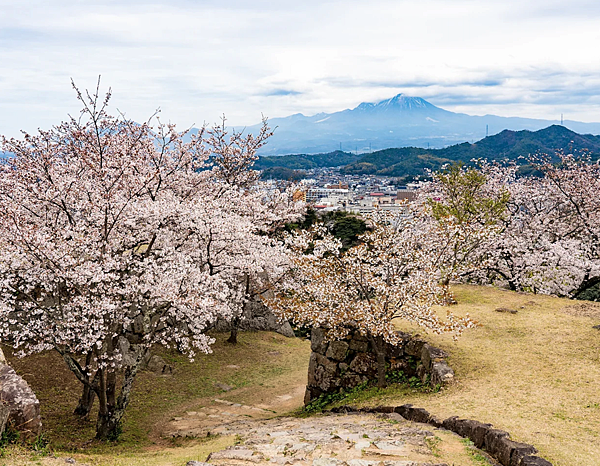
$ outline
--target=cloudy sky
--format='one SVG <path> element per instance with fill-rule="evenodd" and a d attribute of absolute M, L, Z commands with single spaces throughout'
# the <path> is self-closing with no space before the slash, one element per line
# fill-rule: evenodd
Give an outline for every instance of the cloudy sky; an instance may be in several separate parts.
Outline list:
<path fill-rule="evenodd" d="M 558 119 L 563 112 L 567 119 L 600 122 L 600 3 L 596 0 L 411 0 L 327 1 L 243 0 L 0 0 L 0 133 L 15 137 L 20 129 L 31 131 L 52 126 L 79 109 L 69 82 L 72 77 L 80 88 L 93 88 L 100 74 L 103 87 L 113 87 L 113 106 L 136 120 L 143 120 L 160 107 L 162 118 L 184 127 L 215 122 L 223 112 L 234 125 L 257 124 L 262 114 L 272 118 L 300 112 L 308 115 L 351 108 L 363 101 L 378 101 L 400 93 L 422 97 L 445 109 L 468 113 Z"/>

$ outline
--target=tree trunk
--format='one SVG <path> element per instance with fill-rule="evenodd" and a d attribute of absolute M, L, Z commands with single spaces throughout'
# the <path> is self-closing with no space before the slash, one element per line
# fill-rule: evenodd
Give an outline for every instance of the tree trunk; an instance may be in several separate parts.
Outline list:
<path fill-rule="evenodd" d="M 231 329 L 230 336 L 227 341 L 229 343 L 234 345 L 238 343 L 237 337 L 240 323 L 247 306 L 247 301 L 245 301 L 242 307 L 241 314 L 235 317 L 231 320 Z M 249 300 L 250 288 L 250 278 L 249 274 L 245 274 L 245 298 Z"/>
<path fill-rule="evenodd" d="M 143 362 L 149 353 L 149 348 L 139 348 L 133 365 L 125 367 L 123 380 L 120 395 L 115 400 L 117 375 L 116 371 L 101 367 L 97 371 L 91 384 L 86 369 L 82 368 L 77 360 L 57 345 L 54 349 L 61 355 L 70 369 L 81 383 L 88 387 L 98 397 L 99 407 L 98 416 L 96 424 L 96 438 L 100 440 L 117 440 L 121 432 L 121 422 L 126 409 L 129 403 L 131 391 L 134 379 Z"/>
<path fill-rule="evenodd" d="M 377 378 L 378 384 L 376 385 L 380 388 L 384 388 L 387 387 L 386 373 L 385 350 L 385 342 L 383 337 L 377 337 L 369 336 L 370 343 L 376 355 L 377 359 Z"/>
<path fill-rule="evenodd" d="M 231 327 L 230 336 L 227 340 L 227 342 L 234 345 L 238 343 L 237 337 L 240 318 L 236 317 L 231 320 Z"/>
<path fill-rule="evenodd" d="M 90 389 L 88 385 L 83 386 L 82 394 L 80 398 L 77 406 L 74 411 L 74 414 L 82 418 L 83 419 L 87 419 L 92 408 L 95 398 L 95 392 Z"/>
<path fill-rule="evenodd" d="M 85 419 L 87 418 L 92 408 L 95 397 L 95 394 L 88 384 L 83 384 L 82 394 L 80 398 L 77 406 L 73 413 Z M 90 367 L 92 360 L 93 354 L 90 350 L 86 356 L 85 364 L 84 368 L 85 374 L 89 382 L 89 377 Z"/>
<path fill-rule="evenodd" d="M 378 351 L 377 356 L 377 360 L 378 382 L 378 387 L 383 388 L 387 387 L 386 375 L 386 371 L 385 354 Z"/>
<path fill-rule="evenodd" d="M 106 386 L 106 390 L 107 406 L 109 411 L 114 410 L 116 403 L 116 389 L 117 375 L 116 371 L 112 370 L 107 370 L 106 379 L 107 379 Z"/>
<path fill-rule="evenodd" d="M 99 373 L 97 370 L 90 385 L 84 384 L 83 387 L 82 395 L 79 401 L 78 405 L 74 411 L 74 414 L 78 415 L 83 419 L 88 419 L 90 413 L 93 407 L 94 402 L 96 397 L 95 388 L 97 389 L 99 381 Z"/>
<path fill-rule="evenodd" d="M 74 412 L 85 417 L 92 408 L 94 399 L 94 393 L 98 395 L 101 372 L 97 371 L 91 384 L 90 382 L 88 372 L 93 355 L 92 351 L 86 355 L 86 364 L 84 368 L 82 368 L 76 358 L 71 355 L 58 346 L 55 346 L 55 350 L 60 354 L 70 370 L 74 373 L 77 378 L 84 386 L 83 392 L 78 405 Z"/>
<path fill-rule="evenodd" d="M 99 406 L 98 416 L 97 421 L 97 428 L 96 437 L 104 439 L 104 437 L 99 436 L 100 427 L 102 418 L 104 420 L 109 418 L 109 414 L 106 397 L 106 386 L 105 373 L 104 369 L 100 368 L 98 369 L 99 377 L 99 381 L 98 388 L 96 392 L 98 396 Z"/>
<path fill-rule="evenodd" d="M 122 429 L 121 425 L 122 413 L 119 415 L 115 412 L 107 412 L 106 414 L 98 415 L 96 427 L 96 439 L 101 440 L 105 440 L 116 441 L 120 436 Z"/>
<path fill-rule="evenodd" d="M 105 409 L 99 411 L 96 427 L 96 438 L 100 440 L 109 440 L 113 441 L 118 439 L 122 430 L 122 419 L 130 400 L 131 391 L 135 377 L 147 354 L 150 349 L 146 349 L 139 352 L 133 365 L 125 367 L 121 391 L 118 398 L 114 400 L 115 388 L 113 384 L 113 393 L 106 397 L 106 391 L 104 394 L 106 399 L 111 399 L 111 403 L 105 403 Z M 104 384 L 105 390 L 110 385 L 116 382 L 116 375 L 113 371 L 113 375 L 107 373 L 108 384 Z M 98 394 L 100 399 L 102 394 Z"/>

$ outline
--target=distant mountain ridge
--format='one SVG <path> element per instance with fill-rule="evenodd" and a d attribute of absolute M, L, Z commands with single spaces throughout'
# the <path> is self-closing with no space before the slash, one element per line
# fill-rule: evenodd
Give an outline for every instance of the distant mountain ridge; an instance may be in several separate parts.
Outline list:
<path fill-rule="evenodd" d="M 275 156 L 260 157 L 255 166 L 273 174 L 287 174 L 285 170 L 274 170 L 280 168 L 296 170 L 304 170 L 317 167 L 330 167 L 344 165 L 341 171 L 346 174 L 371 174 L 398 177 L 409 179 L 418 176 L 423 176 L 426 168 L 437 170 L 445 163 L 458 162 L 467 163 L 473 159 L 484 158 L 490 160 L 515 160 L 521 157 L 525 158 L 521 163 L 526 163 L 526 157 L 538 153 L 544 153 L 552 155 L 558 150 L 581 152 L 585 150 L 589 151 L 594 159 L 598 159 L 600 155 L 600 136 L 579 134 L 561 125 L 553 125 L 534 132 L 528 130 L 516 131 L 506 130 L 473 143 L 462 143 L 439 149 L 427 149 L 415 147 L 392 148 L 359 155 L 346 153 L 338 151 L 327 154 Z"/>
<path fill-rule="evenodd" d="M 436 106 L 422 98 L 399 94 L 391 98 L 375 103 L 362 103 L 354 108 L 332 113 L 320 113 L 309 117 L 299 113 L 283 118 L 274 118 L 269 120 L 271 127 L 276 128 L 275 133 L 266 146 L 261 149 L 260 155 L 275 155 L 299 153 L 309 154 L 326 153 L 339 149 L 348 152 L 363 153 L 387 148 L 402 147 L 422 147 L 441 148 L 458 143 L 479 140 L 486 136 L 486 126 L 489 135 L 494 135 L 506 129 L 515 131 L 524 130 L 536 131 L 560 122 L 556 121 L 511 117 L 501 117 L 492 115 L 476 116 L 451 112 Z M 585 123 L 565 120 L 564 125 L 575 132 L 600 134 L 600 123 Z M 246 132 L 256 132 L 259 128 L 259 124 L 245 128 Z"/>

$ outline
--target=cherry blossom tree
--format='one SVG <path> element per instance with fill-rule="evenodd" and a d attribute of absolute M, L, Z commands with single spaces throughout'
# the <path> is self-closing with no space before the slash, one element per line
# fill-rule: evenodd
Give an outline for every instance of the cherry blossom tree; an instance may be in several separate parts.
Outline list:
<path fill-rule="evenodd" d="M 434 175 L 434 181 L 425 186 L 420 195 L 425 197 L 434 218 L 441 220 L 441 232 L 451 227 L 441 238 L 447 246 L 447 254 L 441 256 L 442 270 L 454 271 L 454 279 L 497 284 L 513 290 L 578 298 L 600 284 L 600 257 L 598 249 L 600 230 L 600 202 L 596 193 L 600 188 L 600 168 L 597 161 L 593 162 L 588 154 L 564 154 L 559 152 L 552 157 L 541 155 L 533 157 L 529 161 L 537 176 L 520 176 L 517 165 L 508 165 L 481 163 L 478 168 L 461 169 L 457 167 L 446 173 Z M 460 224 L 459 235 L 451 233 Z M 475 225 L 474 236 L 468 230 Z"/>
<path fill-rule="evenodd" d="M 252 225 L 253 230 L 246 232 L 250 237 L 233 237 L 231 231 L 211 225 L 207 226 L 209 234 L 204 240 L 210 251 L 206 258 L 211 275 L 221 275 L 231 293 L 227 301 L 229 312 L 227 318 L 230 322 L 231 332 L 228 342 L 237 344 L 237 333 L 247 305 L 258 296 L 268 290 L 270 286 L 286 273 L 290 265 L 284 246 L 274 234 L 287 222 L 298 218 L 303 211 L 303 204 L 292 201 L 292 190 L 278 190 L 260 183 L 253 185 L 250 189 L 238 188 L 240 195 L 230 208 Z"/>
<path fill-rule="evenodd" d="M 493 244 L 488 245 L 484 252 L 489 258 L 480 280 L 505 285 L 514 290 L 557 295 L 576 298 L 600 283 L 600 257 L 598 248 L 600 231 L 600 204 L 597 193 L 600 188 L 600 168 L 597 162 L 591 162 L 590 156 L 558 153 L 554 159 L 542 155 L 533 159 L 532 164 L 542 176 L 536 177 L 516 177 L 514 171 L 505 170 L 510 198 L 508 205 L 509 215 L 504 219 L 501 233 Z"/>
<path fill-rule="evenodd" d="M 2 138 L 2 149 L 13 154 L 0 164 L 0 337 L 22 356 L 46 350 L 56 350 L 84 387 L 80 410 L 88 413 L 95 394 L 99 400 L 97 439 L 117 438 L 136 374 L 153 344 L 173 345 L 193 358 L 196 352 L 209 352 L 212 339 L 204 332 L 218 316 L 231 318 L 237 304 L 245 301 L 236 276 L 247 274 L 280 273 L 286 262 L 276 241 L 263 232 L 296 211 L 283 192 L 266 193 L 238 181 L 252 176 L 248 171 L 257 148 L 264 144 L 270 132 L 265 122 L 258 137 L 234 135 L 229 146 L 224 125 L 202 130 L 187 143 L 174 126 L 151 120 L 141 124 L 107 114 L 110 92 L 102 99 L 97 88 L 93 94 L 76 91 L 83 108 L 80 115 L 37 135 L 24 134 L 22 140 Z M 236 162 L 239 171 L 224 172 L 221 158 Z"/>
<path fill-rule="evenodd" d="M 437 267 L 440 273 L 442 285 L 447 286 L 451 280 L 456 280 L 474 273 L 486 264 L 485 247 L 494 241 L 501 229 L 510 195 L 506 185 L 506 181 L 512 167 L 505 169 L 479 160 L 476 166 L 466 167 L 460 164 L 451 165 L 431 175 L 432 181 L 422 184 L 418 192 L 418 202 L 422 203 L 423 215 L 417 215 L 423 233 L 431 238 L 437 238 L 439 251 Z"/>
<path fill-rule="evenodd" d="M 436 265 L 440 252 L 439 243 L 423 236 L 416 219 L 385 216 L 373 219 L 372 229 L 360 237 L 360 244 L 342 253 L 342 242 L 330 234 L 322 223 L 306 231 L 295 232 L 287 239 L 291 249 L 291 259 L 295 267 L 285 283 L 278 288 L 274 299 L 268 303 L 281 317 L 307 327 L 322 327 L 328 329 L 328 337 L 334 339 L 344 338 L 351 329 L 357 329 L 369 339 L 378 361 L 378 386 L 385 387 L 385 342 L 395 344 L 399 339 L 393 322 L 398 319 L 409 320 L 435 332 L 451 331 L 457 334 L 474 323 L 468 318 L 456 318 L 450 313 L 445 320 L 438 317 L 432 306 L 440 303 L 445 294 Z"/>
<path fill-rule="evenodd" d="M 255 136 L 251 134 L 245 135 L 235 131 L 229 133 L 223 116 L 221 124 L 207 131 L 207 143 L 212 149 L 211 157 L 207 162 L 211 166 L 215 181 L 215 196 L 220 199 L 222 190 L 234 187 L 245 194 L 235 208 L 240 214 L 251 219 L 261 234 L 254 243 L 240 241 L 232 248 L 212 248 L 221 253 L 211 258 L 212 271 L 225 275 L 231 289 L 235 289 L 236 293 L 229 301 L 231 313 L 230 320 L 231 333 L 228 343 L 237 344 L 237 334 L 246 306 L 269 288 L 271 282 L 277 281 L 287 270 L 288 262 L 280 246 L 275 246 L 271 237 L 288 222 L 297 218 L 304 212 L 304 205 L 293 201 L 294 186 L 282 189 L 260 181 L 260 172 L 252 169 L 253 164 L 258 158 L 256 151 L 263 146 L 272 134 L 265 119 L 259 133 Z M 233 256 L 238 258 L 233 267 L 231 265 Z"/>

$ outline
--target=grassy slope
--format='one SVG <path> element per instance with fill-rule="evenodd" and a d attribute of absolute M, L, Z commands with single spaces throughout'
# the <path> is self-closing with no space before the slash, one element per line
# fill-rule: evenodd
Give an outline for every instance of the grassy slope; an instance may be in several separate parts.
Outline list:
<path fill-rule="evenodd" d="M 173 364 L 176 370 L 174 377 L 159 377 L 149 373 L 141 373 L 136 383 L 131 406 L 127 414 L 124 436 L 119 444 L 106 445 L 89 442 L 93 435 L 93 423 L 79 423 L 71 414 L 79 388 L 60 360 L 52 352 L 20 360 L 11 359 L 17 370 L 29 380 L 41 400 L 46 433 L 51 440 L 56 456 L 47 456 L 18 447 L 9 448 L 6 456 L 0 458 L 0 465 L 23 466 L 33 464 L 44 466 L 59 466 L 65 464 L 65 457 L 73 457 L 78 464 L 101 466 L 182 466 L 190 460 L 204 461 L 210 452 L 219 450 L 235 443 L 236 437 L 213 437 L 198 439 L 160 439 L 159 434 L 166 421 L 189 410 L 198 410 L 200 406 L 209 406 L 216 395 L 230 401 L 259 406 L 269 405 L 274 416 L 300 408 L 310 350 L 308 341 L 298 339 L 290 340 L 274 333 L 240 333 L 241 344 L 236 347 L 224 343 L 225 335 L 219 335 L 214 354 L 200 357 L 194 364 L 174 352 L 162 351 L 162 356 Z M 458 466 L 488 465 L 488 462 L 474 462 L 460 439 L 448 432 L 439 432 L 431 445 L 438 460 Z M 214 387 L 215 382 L 227 383 L 237 388 L 224 394 Z M 282 394 L 297 393 L 299 388 L 301 393 L 291 400 L 272 403 Z"/>
<path fill-rule="evenodd" d="M 80 385 L 55 353 L 49 352 L 22 359 L 8 358 L 16 371 L 28 381 L 40 400 L 45 433 L 57 450 L 76 451 L 81 448 L 100 454 L 109 451 L 114 454 L 138 452 L 148 448 L 163 447 L 170 444 L 158 436 L 163 424 L 181 411 L 207 397 L 223 396 L 223 392 L 214 383 L 225 383 L 235 388 L 254 387 L 257 392 L 290 383 L 305 383 L 310 347 L 309 342 L 299 339 L 289 339 L 277 334 L 265 332 L 239 334 L 239 345 L 234 346 L 224 342 L 228 335 L 219 334 L 213 349 L 214 353 L 209 355 L 199 355 L 193 364 L 186 357 L 173 351 L 158 351 L 175 369 L 174 375 L 166 377 L 147 372 L 140 373 L 135 382 L 131 403 L 126 414 L 123 435 L 118 445 L 108 446 L 88 442 L 94 437 L 95 415 L 94 411 L 89 422 L 78 421 L 72 413 L 79 395 Z M 227 368 L 234 364 L 238 369 Z"/>
<path fill-rule="evenodd" d="M 73 458 L 80 466 L 183 466 L 190 460 L 204 461 L 210 453 L 223 449 L 235 444 L 236 440 L 232 435 L 225 437 L 212 437 L 199 441 L 189 442 L 184 446 L 165 447 L 158 449 L 123 451 L 105 449 L 102 453 L 63 452 L 57 451 L 55 455 L 42 455 L 17 447 L 10 448 L 8 452 L 0 458 L 0 466 L 29 466 L 33 465 L 46 466 L 65 466 L 65 458 Z"/>
<path fill-rule="evenodd" d="M 591 327 L 600 323 L 600 305 L 515 293 L 490 288 L 459 286 L 455 290 L 459 304 L 451 309 L 457 314 L 468 312 L 482 324 L 479 328 L 469 330 L 456 342 L 447 336 L 426 335 L 426 339 L 450 352 L 449 362 L 456 371 L 456 383 L 439 393 L 427 394 L 396 386 L 382 391 L 374 389 L 358 395 L 356 402 L 365 405 L 410 403 L 424 407 L 440 417 L 455 415 L 484 421 L 511 432 L 514 439 L 534 444 L 542 454 L 557 466 L 596 465 L 600 442 L 600 393 L 597 388 L 600 377 L 600 332 Z M 123 442 L 111 447 L 84 444 L 93 436 L 93 424 L 75 424 L 71 414 L 79 388 L 60 360 L 50 353 L 12 362 L 17 369 L 33 386 L 41 400 L 45 426 L 54 445 L 63 449 L 85 447 L 88 455 L 81 458 L 96 464 L 126 465 L 133 464 L 185 464 L 184 459 L 198 459 L 232 439 L 219 439 L 201 443 L 184 443 L 177 449 L 155 436 L 163 423 L 205 397 L 226 396 L 213 386 L 215 382 L 229 383 L 254 398 L 243 402 L 259 402 L 286 384 L 291 387 L 305 380 L 309 351 L 308 342 L 299 339 L 291 340 L 270 333 L 241 334 L 242 344 L 237 348 L 222 343 L 225 337 L 220 335 L 213 355 L 203 356 L 192 364 L 174 353 L 165 352 L 163 356 L 175 365 L 175 377 L 159 377 L 148 373 L 140 374 L 126 421 Z M 493 312 L 498 306 L 518 309 L 518 314 Z M 238 370 L 228 370 L 226 365 L 240 365 Z"/>
<path fill-rule="evenodd" d="M 527 295 L 484 287 L 459 286 L 454 290 L 459 304 L 451 309 L 456 314 L 468 313 L 480 322 L 481 326 L 466 332 L 457 342 L 446 336 L 426 335 L 426 339 L 450 353 L 449 363 L 455 369 L 457 382 L 436 394 L 422 394 L 409 389 L 388 388 L 362 404 L 392 404 L 413 403 L 443 418 L 453 415 L 488 422 L 511 433 L 514 439 L 534 444 L 544 456 L 558 466 L 597 465 L 600 449 L 600 393 L 597 388 L 600 377 L 600 331 L 591 327 L 600 323 L 600 306 L 594 303 L 578 302 L 542 296 Z M 506 307 L 519 310 L 517 314 L 494 312 L 497 307 Z M 402 324 L 403 329 L 418 330 Z"/>

